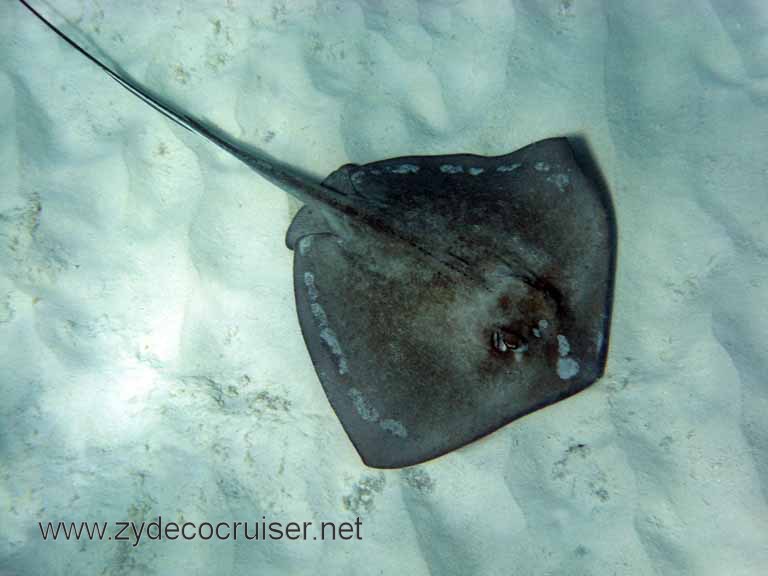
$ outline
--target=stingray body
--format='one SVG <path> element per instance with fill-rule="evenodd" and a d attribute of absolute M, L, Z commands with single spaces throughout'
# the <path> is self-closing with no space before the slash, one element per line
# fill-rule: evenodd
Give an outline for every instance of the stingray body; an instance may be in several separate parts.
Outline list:
<path fill-rule="evenodd" d="M 401 157 L 362 165 L 343 165 L 320 184 L 172 105 L 117 68 L 96 59 L 20 0 L 62 38 L 139 97 L 183 127 L 199 133 L 305 203 L 288 230 L 286 243 L 294 252 L 294 286 L 299 323 L 314 366 L 331 405 L 365 464 L 387 468 L 416 464 L 456 449 L 522 416 L 583 390 L 603 374 L 607 353 L 616 252 L 616 227 L 609 195 L 587 150 L 576 152 L 567 137 L 542 140 L 507 155 L 490 157 L 467 154 Z"/>

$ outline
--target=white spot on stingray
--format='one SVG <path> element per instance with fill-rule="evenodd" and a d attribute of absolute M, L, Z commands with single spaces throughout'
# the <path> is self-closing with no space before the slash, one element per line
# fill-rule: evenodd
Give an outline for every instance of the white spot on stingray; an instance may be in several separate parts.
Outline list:
<path fill-rule="evenodd" d="M 536 338 L 540 338 L 541 337 L 541 333 L 539 329 L 537 328 L 533 328 L 532 331 L 534 335 Z"/>
<path fill-rule="evenodd" d="M 340 374 L 344 374 L 348 373 L 348 364 L 335 333 L 328 325 L 328 319 L 321 305 L 317 303 L 312 303 L 311 308 L 314 316 L 320 329 L 320 337 L 326 344 L 336 358 L 338 363 L 338 369 Z"/>
<path fill-rule="evenodd" d="M 563 380 L 567 380 L 578 374 L 579 370 L 579 365 L 577 361 L 571 358 L 558 358 L 557 372 L 559 377 Z"/>
<path fill-rule="evenodd" d="M 516 164 L 498 166 L 496 169 L 497 172 L 511 172 L 519 168 L 522 165 L 519 163 L 514 163 Z"/>
<path fill-rule="evenodd" d="M 400 422 L 396 420 L 390 419 L 384 419 L 379 422 L 380 427 L 384 430 L 398 437 L 402 438 L 406 438 L 408 435 L 407 430 L 404 425 Z"/>
<path fill-rule="evenodd" d="M 310 302 L 315 302 L 318 297 L 318 293 L 314 281 L 314 275 L 310 272 L 304 272 L 304 282 L 307 289 L 310 300 Z"/>
<path fill-rule="evenodd" d="M 406 174 L 410 173 L 414 174 L 418 172 L 420 167 L 412 164 L 403 164 L 399 166 L 390 170 L 392 173 L 401 174 Z"/>
<path fill-rule="evenodd" d="M 558 360 L 557 369 L 558 376 L 563 380 L 567 380 L 579 373 L 579 363 L 575 360 L 568 357 L 571 351 L 570 345 L 566 337 L 561 334 L 557 334 L 558 346 L 558 352 L 560 356 Z"/>
<path fill-rule="evenodd" d="M 352 401 L 355 410 L 362 420 L 371 423 L 377 423 L 381 429 L 399 438 L 405 438 L 409 435 L 406 428 L 400 421 L 392 419 L 381 419 L 378 410 L 367 400 L 362 392 L 358 389 L 353 387 L 348 390 L 348 394 Z"/>
<path fill-rule="evenodd" d="M 355 172 L 351 175 L 351 179 L 353 183 L 353 184 L 357 185 L 360 184 L 363 179 L 365 175 L 365 173 L 361 170 Z"/>
<path fill-rule="evenodd" d="M 377 175 L 381 175 L 381 171 L 376 169 L 372 169 L 374 170 L 371 170 L 371 174 Z"/>
<path fill-rule="evenodd" d="M 463 166 L 446 164 L 440 166 L 440 171 L 443 173 L 454 174 L 463 172 Z"/>
<path fill-rule="evenodd" d="M 556 185 L 561 192 L 565 191 L 567 185 L 570 184 L 570 179 L 568 175 L 560 173 L 562 174 L 557 174 L 547 177 L 547 181 L 551 182 Z"/>
<path fill-rule="evenodd" d="M 536 170 L 542 172 L 547 172 L 551 169 L 550 168 L 549 164 L 545 162 L 538 162 L 534 164 L 535 171 Z"/>
<path fill-rule="evenodd" d="M 549 322 L 545 319 L 541 319 L 538 323 L 538 325 L 539 329 L 543 331 L 544 330 L 548 328 L 549 324 Z"/>
<path fill-rule="evenodd" d="M 299 241 L 299 249 L 300 255 L 304 256 L 311 247 L 312 243 L 312 236 L 303 236 Z M 306 274 L 309 274 L 311 277 L 311 273 L 307 272 L 305 274 L 305 283 L 306 281 Z"/>
<path fill-rule="evenodd" d="M 485 170 L 482 168 L 471 167 L 468 171 L 470 175 L 475 176 L 482 174 Z"/>
<path fill-rule="evenodd" d="M 320 334 L 320 338 L 326 344 L 337 361 L 339 373 L 342 375 L 348 373 L 348 366 L 347 361 L 337 337 L 332 328 L 330 328 L 327 316 L 323 308 L 317 301 L 319 294 L 316 287 L 313 274 L 310 272 L 304 272 L 304 281 L 310 301 L 310 307 Z"/>
<path fill-rule="evenodd" d="M 348 394 L 352 400 L 354 407 L 361 419 L 367 422 L 375 422 L 379 420 L 379 413 L 368 401 L 360 391 L 356 388 L 350 388 Z"/>

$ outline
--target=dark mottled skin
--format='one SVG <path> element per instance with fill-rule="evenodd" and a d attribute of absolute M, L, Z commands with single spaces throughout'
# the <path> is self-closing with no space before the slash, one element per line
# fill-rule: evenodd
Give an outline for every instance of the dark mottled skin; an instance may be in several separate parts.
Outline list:
<path fill-rule="evenodd" d="M 430 459 L 468 443 L 524 415 L 584 389 L 601 376 L 605 363 L 615 259 L 615 227 L 606 191 L 580 167 L 566 138 L 541 141 L 511 154 L 493 158 L 468 155 L 399 158 L 365 165 L 342 167 L 325 181 L 359 204 L 362 224 L 344 222 L 322 208 L 307 207 L 298 215 L 286 239 L 291 248 L 303 237 L 305 246 L 295 256 L 296 303 L 305 340 L 330 401 L 366 464 L 377 467 L 402 467 Z M 336 356 L 320 336 L 316 314 L 319 307 L 332 330 L 349 370 L 341 373 Z M 408 435 L 396 436 L 380 425 L 385 419 L 400 422 Z M 362 418 L 357 407 L 361 397 L 378 414 L 378 419 Z M 558 366 L 562 359 L 578 361 L 578 372 L 573 375 Z M 311 273 L 316 298 L 309 303 L 303 279 Z M 565 336 L 570 351 L 564 356 L 557 335 Z M 463 172 L 445 173 L 442 166 L 463 166 Z M 366 227 L 366 214 L 378 224 Z M 515 170 L 499 171 L 498 167 L 517 166 Z"/>

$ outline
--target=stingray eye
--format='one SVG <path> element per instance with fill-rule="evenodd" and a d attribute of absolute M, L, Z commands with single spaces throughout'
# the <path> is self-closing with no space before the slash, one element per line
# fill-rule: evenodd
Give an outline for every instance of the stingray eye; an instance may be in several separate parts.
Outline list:
<path fill-rule="evenodd" d="M 502 332 L 498 330 L 494 330 L 492 336 L 492 344 L 495 350 L 502 353 L 508 352 L 509 348 Z"/>
<path fill-rule="evenodd" d="M 518 352 L 526 348 L 526 343 L 524 339 L 518 335 L 509 332 L 502 329 L 495 329 L 492 333 L 491 342 L 493 349 L 499 353 Z"/>

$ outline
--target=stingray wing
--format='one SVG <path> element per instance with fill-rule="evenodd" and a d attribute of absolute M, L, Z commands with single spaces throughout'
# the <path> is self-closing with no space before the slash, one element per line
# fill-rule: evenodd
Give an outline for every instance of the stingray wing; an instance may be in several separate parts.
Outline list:
<path fill-rule="evenodd" d="M 290 229 L 287 242 L 295 249 L 295 295 L 300 324 L 309 352 L 330 402 L 366 465 L 389 468 L 416 464 L 465 445 L 515 419 L 584 389 L 602 375 L 606 356 L 615 263 L 616 233 L 608 192 L 576 162 L 566 138 L 544 140 L 505 156 L 493 157 L 462 155 L 399 158 L 358 166 L 345 166 L 330 176 L 324 184 L 356 198 L 372 222 L 386 223 L 383 234 L 370 226 L 338 233 L 339 227 L 312 208 L 303 208 Z"/>

